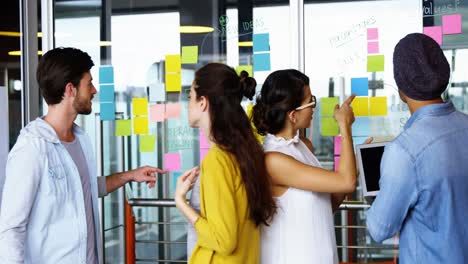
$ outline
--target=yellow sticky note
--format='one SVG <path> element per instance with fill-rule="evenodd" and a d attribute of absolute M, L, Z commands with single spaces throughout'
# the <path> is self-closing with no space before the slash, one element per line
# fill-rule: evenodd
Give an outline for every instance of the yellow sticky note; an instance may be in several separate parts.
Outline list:
<path fill-rule="evenodd" d="M 149 132 L 149 125 L 148 118 L 146 117 L 135 117 L 133 118 L 134 130 L 134 134 L 142 134 L 142 135 L 150 133 Z"/>
<path fill-rule="evenodd" d="M 236 69 L 237 74 L 240 75 L 241 71 L 245 70 L 249 75 L 249 77 L 253 77 L 252 65 L 239 65 L 241 66 L 237 66 Z"/>
<path fill-rule="evenodd" d="M 370 115 L 373 116 L 386 116 L 387 114 L 387 97 L 370 97 Z"/>
<path fill-rule="evenodd" d="M 171 74 L 166 74 L 166 91 L 169 92 L 180 92 L 181 90 L 181 77 L 180 73 L 175 73 Z"/>
<path fill-rule="evenodd" d="M 198 46 L 183 46 L 182 48 L 181 63 L 184 64 L 197 64 L 198 62 Z"/>
<path fill-rule="evenodd" d="M 335 136 L 339 134 L 339 128 L 338 124 L 334 118 L 330 117 L 324 117 L 326 118 L 322 118 L 321 127 L 321 134 L 324 136 Z"/>
<path fill-rule="evenodd" d="M 165 60 L 166 58 L 165 64 L 166 75 L 168 73 L 180 73 L 181 71 L 181 59 L 180 55 L 176 54 L 177 55 L 166 55 Z"/>
<path fill-rule="evenodd" d="M 340 103 L 338 97 L 325 97 L 320 99 L 321 105 L 321 116 L 327 116 L 332 117 L 334 113 L 335 106 Z"/>
<path fill-rule="evenodd" d="M 368 116 L 369 114 L 369 97 L 357 97 L 353 100 L 352 105 L 353 111 L 355 116 Z"/>
<path fill-rule="evenodd" d="M 371 55 L 367 57 L 367 72 L 380 72 L 384 71 L 384 55 Z"/>
<path fill-rule="evenodd" d="M 132 101 L 132 112 L 133 116 L 139 116 L 148 115 L 148 99 L 146 98 L 133 98 Z"/>
<path fill-rule="evenodd" d="M 140 137 L 140 152 L 154 152 L 155 149 L 156 137 L 155 135 L 143 135 L 141 136 Z"/>
<path fill-rule="evenodd" d="M 116 128 L 115 135 L 118 136 L 130 136 L 132 131 L 131 126 L 132 125 L 131 120 L 116 120 Z"/>

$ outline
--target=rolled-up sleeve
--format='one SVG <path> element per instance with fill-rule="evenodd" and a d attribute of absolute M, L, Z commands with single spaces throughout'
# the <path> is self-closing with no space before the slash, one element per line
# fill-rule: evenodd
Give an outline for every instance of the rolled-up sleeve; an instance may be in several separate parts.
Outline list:
<path fill-rule="evenodd" d="M 29 223 L 29 216 L 35 200 L 44 166 L 45 158 L 36 148 L 28 144 L 22 144 L 24 145 L 15 147 L 9 155 L 6 168 L 6 177 L 3 192 L 2 202 L 0 210 L 0 263 L 4 264 L 15 263 L 24 263 L 24 249 L 28 223 Z"/>
<path fill-rule="evenodd" d="M 98 195 L 99 197 L 103 197 L 107 195 L 108 194 L 107 189 L 106 181 L 106 177 L 100 176 L 102 177 L 97 177 Z"/>
<path fill-rule="evenodd" d="M 381 168 L 380 191 L 367 214 L 367 225 L 370 234 L 375 241 L 380 242 L 387 238 L 394 236 L 400 230 L 410 208 L 412 208 L 416 202 L 418 197 L 417 184 L 417 176 L 412 157 L 407 153 L 405 149 L 399 146 L 395 141 L 386 146 L 382 159 Z"/>

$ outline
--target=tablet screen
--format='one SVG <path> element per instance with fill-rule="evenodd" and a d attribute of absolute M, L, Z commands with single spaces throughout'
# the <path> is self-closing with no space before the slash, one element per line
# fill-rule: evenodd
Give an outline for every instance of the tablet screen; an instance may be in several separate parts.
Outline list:
<path fill-rule="evenodd" d="M 378 147 L 365 148 L 361 148 L 360 151 L 362 165 L 364 172 L 365 180 L 366 182 L 367 192 L 372 192 L 380 190 L 379 189 L 380 171 L 380 166 L 382 157 L 384 152 L 384 146 L 376 146 Z"/>

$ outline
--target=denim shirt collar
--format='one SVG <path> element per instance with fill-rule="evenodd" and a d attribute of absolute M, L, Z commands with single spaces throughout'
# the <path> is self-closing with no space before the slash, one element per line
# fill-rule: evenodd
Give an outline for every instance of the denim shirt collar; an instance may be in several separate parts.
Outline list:
<path fill-rule="evenodd" d="M 29 123 L 24 132 L 25 132 L 36 137 L 42 138 L 43 139 L 52 143 L 59 144 L 60 140 L 58 136 L 52 126 L 44 120 L 44 116 L 36 118 L 35 122 L 33 122 Z M 84 133 L 83 129 L 78 126 L 79 125 L 73 124 L 73 131 L 76 136 L 82 136 Z"/>
<path fill-rule="evenodd" d="M 425 117 L 426 116 L 436 116 L 445 115 L 451 113 L 455 111 L 455 109 L 452 102 L 444 102 L 446 103 L 434 104 L 428 105 L 421 108 L 414 112 L 407 122 L 404 127 L 405 130 L 409 128 L 414 122 Z"/>

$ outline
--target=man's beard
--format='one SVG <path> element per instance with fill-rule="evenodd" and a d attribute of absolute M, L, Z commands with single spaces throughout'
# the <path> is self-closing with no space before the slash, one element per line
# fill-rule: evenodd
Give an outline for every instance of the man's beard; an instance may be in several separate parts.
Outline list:
<path fill-rule="evenodd" d="M 78 97 L 76 97 L 73 103 L 73 106 L 79 115 L 80 114 L 87 115 L 91 113 L 92 111 L 91 105 L 92 104 L 88 103 L 88 100 Z"/>

